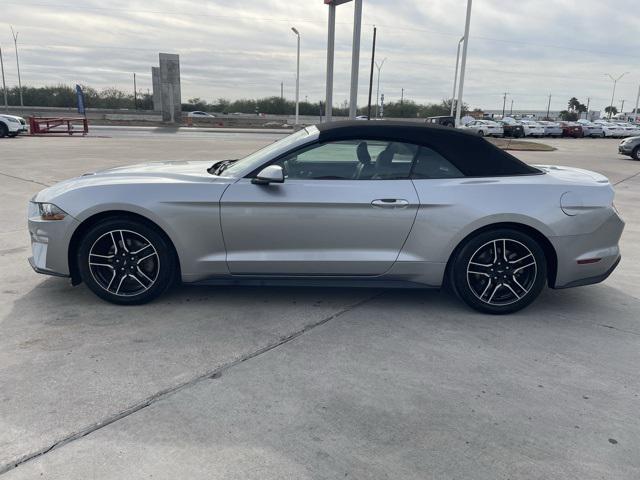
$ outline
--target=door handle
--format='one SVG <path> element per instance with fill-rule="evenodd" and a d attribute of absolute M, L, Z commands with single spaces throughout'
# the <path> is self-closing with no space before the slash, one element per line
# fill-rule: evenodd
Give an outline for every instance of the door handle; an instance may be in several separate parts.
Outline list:
<path fill-rule="evenodd" d="M 392 209 L 399 208 L 406 208 L 409 204 L 408 200 L 402 199 L 398 199 L 387 198 L 383 199 L 377 199 L 372 201 L 371 204 L 373 207 L 382 208 L 388 208 Z"/>

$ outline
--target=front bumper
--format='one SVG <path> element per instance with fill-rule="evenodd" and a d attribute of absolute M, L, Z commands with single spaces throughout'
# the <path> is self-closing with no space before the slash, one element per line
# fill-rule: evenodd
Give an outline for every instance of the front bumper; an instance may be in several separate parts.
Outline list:
<path fill-rule="evenodd" d="M 558 263 L 556 277 L 552 288 L 566 288 L 597 283 L 606 279 L 617 266 L 621 258 L 618 243 L 625 225 L 624 221 L 611 208 L 611 215 L 594 231 L 587 234 L 556 237 L 548 237 L 556 250 Z M 599 260 L 587 263 L 595 259 Z"/>
<path fill-rule="evenodd" d="M 30 203 L 30 209 L 28 221 L 28 226 L 31 243 L 32 255 L 28 260 L 35 272 L 45 274 L 66 277 L 70 276 L 68 256 L 68 250 L 72 235 L 80 223 L 69 214 L 62 220 L 52 221 L 42 220 L 32 208 Z"/>
<path fill-rule="evenodd" d="M 634 146 L 636 145 L 628 144 L 620 144 L 618 147 L 618 153 L 620 154 L 627 155 L 631 155 Z"/>

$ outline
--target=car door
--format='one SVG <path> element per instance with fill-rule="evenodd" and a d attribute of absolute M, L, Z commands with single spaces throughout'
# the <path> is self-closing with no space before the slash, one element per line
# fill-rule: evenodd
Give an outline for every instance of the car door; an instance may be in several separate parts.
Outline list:
<path fill-rule="evenodd" d="M 227 253 L 227 263 L 231 273 L 239 275 L 329 275 L 354 276 L 383 274 L 393 265 L 412 227 L 418 207 L 418 198 L 409 176 L 417 146 L 387 141 L 354 139 L 313 145 L 283 156 L 274 162 L 285 170 L 285 182 L 265 185 L 253 184 L 251 176 L 239 180 L 228 187 L 221 200 L 221 222 Z"/>

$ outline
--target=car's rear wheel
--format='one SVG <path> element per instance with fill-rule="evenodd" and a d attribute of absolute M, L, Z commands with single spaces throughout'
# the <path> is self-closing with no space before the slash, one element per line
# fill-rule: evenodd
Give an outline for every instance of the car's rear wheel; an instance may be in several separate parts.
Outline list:
<path fill-rule="evenodd" d="M 0 138 L 2 138 L 8 135 L 8 128 L 2 123 L 0 123 Z"/>
<path fill-rule="evenodd" d="M 164 235 L 152 226 L 142 222 L 124 217 L 114 217 L 99 223 L 89 229 L 82 238 L 77 254 L 77 265 L 82 279 L 95 294 L 103 299 L 116 304 L 131 305 L 147 303 L 163 293 L 172 283 L 176 275 L 176 260 L 172 247 Z"/>
<path fill-rule="evenodd" d="M 452 264 L 450 273 L 455 292 L 469 306 L 483 313 L 502 314 L 515 312 L 527 306 L 536 299 L 544 287 L 547 275 L 546 261 L 543 249 L 533 238 L 517 230 L 509 229 L 497 229 L 483 232 L 469 239 L 457 252 Z"/>
<path fill-rule="evenodd" d="M 632 158 L 633 158 L 640 161 L 640 146 L 636 146 L 632 152 Z"/>

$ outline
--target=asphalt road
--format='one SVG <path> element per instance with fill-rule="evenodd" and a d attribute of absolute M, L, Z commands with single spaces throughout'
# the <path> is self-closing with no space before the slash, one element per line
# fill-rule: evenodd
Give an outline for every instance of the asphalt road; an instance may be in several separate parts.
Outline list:
<path fill-rule="evenodd" d="M 517 152 L 527 162 L 578 166 L 605 173 L 617 186 L 616 205 L 628 224 L 622 241 L 623 263 L 604 284 L 564 291 L 547 290 L 535 304 L 514 316 L 496 317 L 473 313 L 444 292 L 356 289 L 181 287 L 148 306 L 125 308 L 102 303 L 83 286 L 71 288 L 66 280 L 35 275 L 26 263 L 29 250 L 25 220 L 26 202 L 39 189 L 69 176 L 105 167 L 152 160 L 236 158 L 280 137 L 277 133 L 198 133 L 192 134 L 132 134 L 82 138 L 23 138 L 0 140 L 0 301 L 0 477 L 8 479 L 214 478 L 237 479 L 323 478 L 632 479 L 640 478 L 640 273 L 640 163 L 616 155 L 617 140 L 552 140 L 557 152 Z"/>

